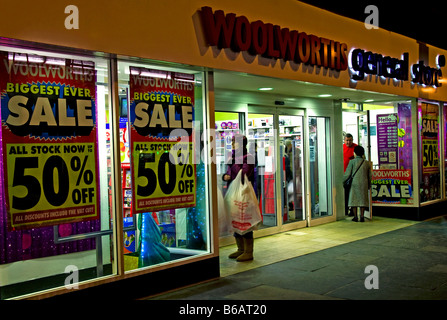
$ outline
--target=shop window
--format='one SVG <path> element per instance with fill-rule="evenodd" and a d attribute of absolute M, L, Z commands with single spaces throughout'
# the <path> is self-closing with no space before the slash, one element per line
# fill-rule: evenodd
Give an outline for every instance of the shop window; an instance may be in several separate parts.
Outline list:
<path fill-rule="evenodd" d="M 207 165 L 208 157 L 203 156 L 204 148 L 203 140 L 206 116 L 202 94 L 202 73 L 178 68 L 165 68 L 148 64 L 120 61 L 118 65 L 119 71 L 121 114 L 120 129 L 121 148 L 123 213 L 125 231 L 124 238 L 124 260 L 125 272 L 191 257 L 209 252 L 209 217 L 207 177 Z"/>
<path fill-rule="evenodd" d="M 419 152 L 421 161 L 420 166 L 420 201 L 423 202 L 439 199 L 441 198 L 441 165 L 439 160 L 440 148 L 440 136 L 439 132 L 440 124 L 440 106 L 436 103 L 431 103 L 419 101 L 418 106 L 419 134 Z"/>
<path fill-rule="evenodd" d="M 447 177 L 447 104 L 444 103 L 443 106 L 443 111 L 444 135 L 444 173 L 445 171 L 444 177 Z M 447 199 L 447 178 L 444 178 L 445 182 L 445 186 L 444 189 L 446 193 L 445 196 Z"/>
<path fill-rule="evenodd" d="M 372 204 L 388 204 L 411 205 L 415 202 L 413 182 L 413 156 L 411 114 L 411 103 L 384 103 L 382 104 L 365 104 L 362 109 L 369 114 L 369 141 L 367 133 L 368 126 L 359 121 L 359 133 L 356 129 L 355 122 L 362 117 L 352 113 L 350 119 L 344 115 L 343 123 L 347 122 L 351 123 L 353 130 L 352 134 L 361 138 L 353 141 L 365 147 L 366 152 L 369 145 L 371 154 L 366 154 L 366 158 L 371 161 L 373 166 L 372 181 Z"/>
<path fill-rule="evenodd" d="M 0 103 L 2 126 L 0 133 L 1 174 L 0 207 L 0 298 L 4 299 L 36 293 L 48 289 L 76 286 L 78 282 L 116 273 L 111 210 L 111 197 L 109 186 L 111 167 L 109 135 L 107 129 L 109 123 L 108 86 L 109 76 L 108 61 L 104 59 L 5 47 L 0 47 L 0 82 L 1 98 Z"/>

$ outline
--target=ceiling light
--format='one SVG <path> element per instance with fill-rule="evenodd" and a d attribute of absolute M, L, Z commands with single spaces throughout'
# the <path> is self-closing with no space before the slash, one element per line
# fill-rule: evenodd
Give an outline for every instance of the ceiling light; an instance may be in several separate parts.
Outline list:
<path fill-rule="evenodd" d="M 364 101 L 366 103 L 375 101 L 373 99 L 369 99 Z"/>
<path fill-rule="evenodd" d="M 322 94 L 318 95 L 318 97 L 330 97 L 333 95 L 329 94 Z"/>
<path fill-rule="evenodd" d="M 269 87 L 262 87 L 257 89 L 260 91 L 270 91 L 274 89 L 270 87 Z"/>

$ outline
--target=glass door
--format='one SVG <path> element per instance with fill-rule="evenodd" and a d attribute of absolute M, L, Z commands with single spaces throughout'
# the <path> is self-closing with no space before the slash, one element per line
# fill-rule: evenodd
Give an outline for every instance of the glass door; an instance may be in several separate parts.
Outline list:
<path fill-rule="evenodd" d="M 308 117 L 309 135 L 309 169 L 310 191 L 310 211 L 312 219 L 321 217 L 332 216 L 332 201 L 331 188 L 332 184 L 331 179 L 330 162 L 330 119 L 325 117 Z"/>
<path fill-rule="evenodd" d="M 370 129 L 370 117 L 369 110 L 368 111 L 360 113 L 357 118 L 358 129 L 359 145 L 365 149 L 365 157 L 367 161 L 370 161 L 371 169 L 373 168 L 371 160 L 371 152 Z M 369 190 L 369 208 L 365 211 L 364 216 L 371 220 L 372 218 L 372 197 L 371 190 Z"/>
<path fill-rule="evenodd" d="M 215 128 L 216 150 L 216 169 L 218 193 L 218 205 L 220 209 L 224 205 L 223 201 L 229 184 L 223 180 L 223 176 L 226 172 L 228 168 L 228 164 L 232 156 L 232 138 L 237 134 L 244 133 L 245 123 L 245 113 L 239 112 L 215 111 Z M 228 218 L 225 214 L 222 208 L 219 212 L 219 237 L 232 236 L 232 231 L 229 224 Z"/>
<path fill-rule="evenodd" d="M 357 117 L 358 139 L 358 144 L 364 148 L 365 150 L 365 155 L 368 160 L 371 160 L 371 155 L 370 134 L 370 128 L 369 109 L 368 111 L 360 113 Z"/>
<path fill-rule="evenodd" d="M 263 220 L 260 229 L 277 226 L 277 202 L 276 173 L 276 152 L 275 139 L 276 133 L 273 114 L 248 113 L 247 118 L 247 123 L 246 134 L 248 141 L 248 152 L 255 156 L 255 171 L 254 188 L 258 199 Z"/>
<path fill-rule="evenodd" d="M 304 191 L 303 148 L 303 116 L 285 115 L 279 115 L 279 132 L 281 175 L 282 186 L 281 195 L 282 220 L 284 224 L 305 220 Z"/>
<path fill-rule="evenodd" d="M 216 150 L 216 159 L 217 181 L 224 195 L 226 190 L 226 183 L 223 183 L 222 176 L 226 171 L 227 164 L 226 161 L 232 156 L 232 139 L 235 134 L 242 133 L 245 126 L 243 119 L 244 119 L 244 113 L 232 112 L 215 112 L 215 128 Z"/>

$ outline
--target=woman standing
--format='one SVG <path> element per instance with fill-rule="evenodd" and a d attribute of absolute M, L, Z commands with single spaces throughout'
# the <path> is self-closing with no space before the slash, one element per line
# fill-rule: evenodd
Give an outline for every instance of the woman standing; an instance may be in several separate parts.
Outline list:
<path fill-rule="evenodd" d="M 364 148 L 360 146 L 356 146 L 354 149 L 354 154 L 355 158 L 350 161 L 343 177 L 343 181 L 346 181 L 352 174 L 354 176 L 349 193 L 348 207 L 353 208 L 354 217 L 351 221 L 359 221 L 357 214 L 357 207 L 360 207 L 360 222 L 364 222 L 364 214 L 365 208 L 369 207 L 369 195 L 368 191 L 371 186 L 371 181 L 372 175 L 369 161 L 365 161 L 364 156 Z"/>
<path fill-rule="evenodd" d="M 242 183 L 247 183 L 244 179 L 245 174 L 250 183 L 254 184 L 254 179 L 255 159 L 247 150 L 247 137 L 238 134 L 232 137 L 232 157 L 227 161 L 228 167 L 226 173 L 222 176 L 223 180 L 227 182 L 227 187 L 236 178 L 240 170 L 242 170 Z M 254 242 L 253 235 L 253 230 L 243 235 L 241 235 L 234 233 L 237 247 L 237 251 L 229 255 L 229 258 L 235 259 L 239 262 L 253 260 L 253 246 Z"/>

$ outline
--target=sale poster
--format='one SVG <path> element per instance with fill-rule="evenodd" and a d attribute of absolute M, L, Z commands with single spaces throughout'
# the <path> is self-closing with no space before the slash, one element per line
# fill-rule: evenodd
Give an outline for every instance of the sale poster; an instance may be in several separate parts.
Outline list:
<path fill-rule="evenodd" d="M 397 169 L 398 159 L 397 160 L 398 152 L 398 120 L 397 114 L 385 114 L 381 115 L 377 115 L 377 135 L 378 155 L 379 167 L 382 169 Z"/>
<path fill-rule="evenodd" d="M 422 154 L 422 162 L 423 174 L 428 173 L 439 173 L 439 156 L 438 158 L 439 150 L 438 138 L 439 126 L 438 120 L 439 114 L 439 106 L 437 105 L 425 103 L 421 103 L 421 117 L 422 125 L 421 132 Z"/>
<path fill-rule="evenodd" d="M 372 203 L 383 204 L 414 204 L 414 199 L 413 190 L 411 181 L 411 170 L 373 170 L 372 175 L 371 187 Z"/>
<path fill-rule="evenodd" d="M 96 109 L 95 102 L 96 91 L 95 87 L 96 77 L 94 62 L 63 59 L 27 54 L 0 52 L 0 82 L 3 160 L 5 185 L 6 205 L 8 216 L 8 226 L 10 230 L 25 229 L 95 219 L 99 217 L 99 200 L 98 191 Z"/>
<path fill-rule="evenodd" d="M 439 155 L 440 150 L 439 137 L 439 105 L 421 102 L 419 105 L 420 119 L 421 154 L 422 168 L 422 173 L 420 191 L 420 198 L 422 202 L 441 198 L 441 181 Z"/>
<path fill-rule="evenodd" d="M 131 156 L 133 191 L 133 209 L 136 213 L 147 212 L 195 206 L 196 198 L 196 171 L 193 136 L 194 104 L 194 75 L 135 67 L 130 67 L 130 93 L 129 114 L 131 145 Z"/>

